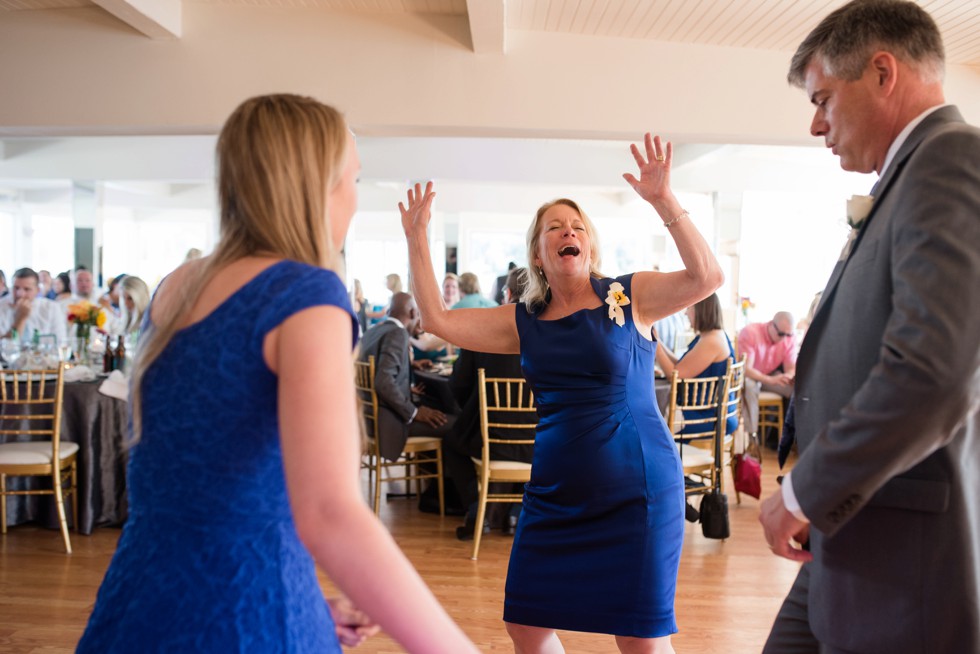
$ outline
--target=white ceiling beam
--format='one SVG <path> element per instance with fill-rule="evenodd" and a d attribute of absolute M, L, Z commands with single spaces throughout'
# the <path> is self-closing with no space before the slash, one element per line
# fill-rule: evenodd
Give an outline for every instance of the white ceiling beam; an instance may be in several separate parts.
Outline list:
<path fill-rule="evenodd" d="M 467 0 L 467 10 L 474 53 L 479 54 L 505 54 L 506 44 L 505 0 Z"/>
<path fill-rule="evenodd" d="M 170 40 L 180 38 L 181 34 L 181 0 L 94 0 L 95 4 L 150 38 Z"/>

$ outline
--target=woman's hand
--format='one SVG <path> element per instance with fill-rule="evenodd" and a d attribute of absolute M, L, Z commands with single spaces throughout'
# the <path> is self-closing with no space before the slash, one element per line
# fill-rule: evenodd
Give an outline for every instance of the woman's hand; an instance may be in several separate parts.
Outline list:
<path fill-rule="evenodd" d="M 431 215 L 430 210 L 435 194 L 433 190 L 433 184 L 430 180 L 426 185 L 424 193 L 419 183 L 415 184 L 414 188 L 409 188 L 407 195 L 408 207 L 400 202 L 398 206 L 401 213 L 401 218 L 404 231 L 407 237 L 416 234 L 425 234 Z"/>
<path fill-rule="evenodd" d="M 327 598 L 326 600 L 334 623 L 338 640 L 346 647 L 356 647 L 368 637 L 377 633 L 381 629 L 367 615 L 355 607 L 351 601 L 343 597 Z"/>
<path fill-rule="evenodd" d="M 669 184 L 672 159 L 672 145 L 669 141 L 664 149 L 659 136 L 653 137 L 648 133 L 644 136 L 645 148 L 645 157 L 635 144 L 631 144 L 630 149 L 639 168 L 640 179 L 629 173 L 625 173 L 623 177 L 642 198 L 655 206 L 662 203 L 672 196 Z"/>

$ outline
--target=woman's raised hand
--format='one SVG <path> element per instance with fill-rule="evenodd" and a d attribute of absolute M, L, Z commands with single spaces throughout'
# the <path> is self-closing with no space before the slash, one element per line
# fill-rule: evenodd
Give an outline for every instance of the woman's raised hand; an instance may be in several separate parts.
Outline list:
<path fill-rule="evenodd" d="M 645 150 L 645 157 L 635 144 L 631 144 L 630 149 L 639 168 L 639 180 L 632 174 L 626 173 L 622 176 L 642 198 L 652 204 L 663 201 L 671 195 L 669 183 L 672 158 L 672 144 L 668 141 L 664 149 L 659 136 L 653 137 L 648 133 L 644 136 Z"/>
<path fill-rule="evenodd" d="M 423 192 L 420 182 L 416 183 L 413 188 L 409 188 L 407 195 L 407 209 L 404 203 L 399 202 L 399 208 L 404 232 L 407 236 L 417 233 L 424 234 L 431 216 L 430 210 L 435 194 L 433 190 L 433 183 L 428 181 Z"/>

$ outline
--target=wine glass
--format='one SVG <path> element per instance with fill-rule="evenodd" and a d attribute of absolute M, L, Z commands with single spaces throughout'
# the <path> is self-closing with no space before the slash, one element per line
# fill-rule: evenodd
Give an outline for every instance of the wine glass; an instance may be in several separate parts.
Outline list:
<path fill-rule="evenodd" d="M 73 343 L 69 338 L 64 340 L 59 341 L 58 346 L 59 361 L 63 363 L 68 363 L 71 359 L 73 355 Z"/>
<path fill-rule="evenodd" d="M 8 368 L 14 368 L 14 365 L 20 357 L 21 351 L 21 344 L 16 340 L 9 338 L 0 339 L 0 353 Z"/>

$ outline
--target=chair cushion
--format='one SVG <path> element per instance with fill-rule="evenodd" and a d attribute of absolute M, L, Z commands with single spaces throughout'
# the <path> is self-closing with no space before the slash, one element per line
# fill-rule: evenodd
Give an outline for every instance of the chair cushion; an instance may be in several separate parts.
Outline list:
<path fill-rule="evenodd" d="M 415 436 L 408 438 L 403 449 L 403 453 L 414 453 L 441 449 L 441 440 L 439 437 L 425 436 Z"/>
<path fill-rule="evenodd" d="M 490 460 L 489 465 L 491 470 L 530 470 L 532 465 L 529 463 L 505 460 Z M 478 457 L 471 457 L 471 461 L 478 466 L 482 465 L 482 459 Z"/>
<path fill-rule="evenodd" d="M 679 443 L 678 447 L 684 467 L 709 466 L 714 462 L 714 458 L 709 451 L 689 445 Z"/>
<path fill-rule="evenodd" d="M 530 463 L 502 460 L 491 460 L 489 462 L 491 471 L 497 470 L 501 471 L 510 470 L 530 470 L 532 466 Z"/>
<path fill-rule="evenodd" d="M 13 465 L 27 465 L 50 464 L 52 459 L 52 445 L 50 441 L 38 441 L 34 442 L 20 442 L 0 444 L 0 464 Z M 79 448 L 78 443 L 63 441 L 60 445 L 60 458 L 64 459 L 76 453 Z"/>

